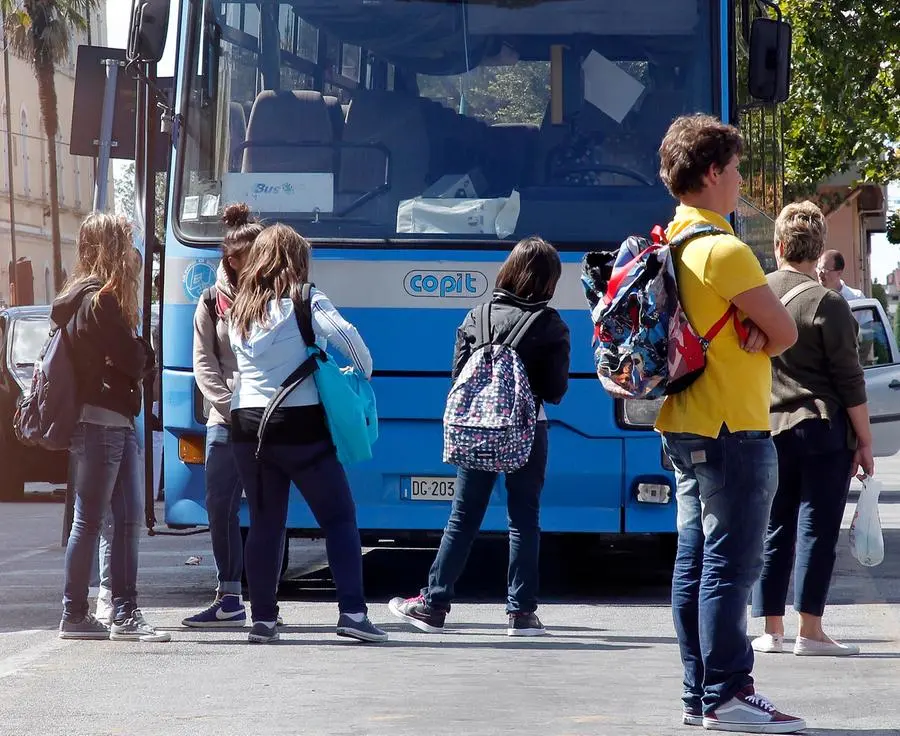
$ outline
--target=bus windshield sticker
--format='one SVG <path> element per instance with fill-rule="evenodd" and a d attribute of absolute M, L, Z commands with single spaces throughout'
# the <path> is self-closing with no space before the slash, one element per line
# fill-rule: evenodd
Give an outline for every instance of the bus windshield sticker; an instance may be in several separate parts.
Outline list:
<path fill-rule="evenodd" d="M 334 173 L 303 173 L 228 173 L 223 177 L 222 190 L 224 200 L 230 202 L 246 202 L 254 209 L 263 212 L 296 213 L 332 213 L 334 209 Z"/>

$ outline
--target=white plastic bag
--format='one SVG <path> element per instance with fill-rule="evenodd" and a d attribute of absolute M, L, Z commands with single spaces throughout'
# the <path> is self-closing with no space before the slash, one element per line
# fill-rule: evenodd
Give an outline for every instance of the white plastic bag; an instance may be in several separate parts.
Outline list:
<path fill-rule="evenodd" d="M 863 566 L 872 567 L 882 564 L 884 557 L 884 543 L 878 508 L 878 501 L 882 486 L 874 477 L 868 477 L 862 481 L 863 486 L 850 527 L 849 536 L 851 553 Z"/>

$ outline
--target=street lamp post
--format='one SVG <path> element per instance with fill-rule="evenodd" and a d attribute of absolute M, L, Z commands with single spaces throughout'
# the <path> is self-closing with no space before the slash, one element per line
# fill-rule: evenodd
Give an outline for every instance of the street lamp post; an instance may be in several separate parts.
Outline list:
<path fill-rule="evenodd" d="M 4 77 L 6 108 L 6 116 L 7 154 L 9 207 L 11 265 L 10 282 L 12 289 L 10 302 L 13 306 L 18 303 L 17 262 L 16 235 L 15 200 L 14 162 L 12 140 L 12 123 L 10 89 L 9 57 L 8 44 L 4 42 Z M 5 13 L 2 13 L 2 25 L 5 29 Z"/>

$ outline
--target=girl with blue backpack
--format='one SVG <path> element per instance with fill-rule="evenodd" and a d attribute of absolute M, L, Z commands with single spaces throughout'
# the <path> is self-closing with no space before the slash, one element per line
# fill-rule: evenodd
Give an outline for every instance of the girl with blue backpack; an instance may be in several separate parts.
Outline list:
<path fill-rule="evenodd" d="M 339 609 L 337 635 L 368 642 L 384 642 L 388 635 L 369 622 L 363 589 L 362 554 L 355 505 L 326 417 L 326 409 L 311 370 L 297 379 L 299 369 L 321 359 L 310 354 L 333 344 L 351 363 L 364 381 L 372 376 L 372 358 L 357 330 L 340 315 L 325 294 L 309 285 L 310 244 L 290 227 L 278 223 L 263 230 L 251 248 L 231 312 L 229 335 L 236 358 L 239 378 L 232 397 L 232 445 L 242 483 L 248 499 L 251 523 L 244 551 L 253 625 L 248 639 L 252 643 L 266 643 L 278 640 L 276 591 L 281 563 L 281 541 L 285 531 L 291 481 L 298 487 L 324 533 L 329 564 L 336 584 Z"/>
<path fill-rule="evenodd" d="M 540 238 L 530 237 L 517 244 L 501 267 L 490 302 L 471 309 L 457 332 L 452 371 L 453 386 L 445 415 L 445 461 L 459 465 L 451 513 L 425 587 L 417 597 L 391 599 L 389 609 L 397 617 L 428 633 L 441 633 L 454 595 L 454 586 L 462 572 L 488 506 L 499 473 L 504 471 L 509 524 L 508 631 L 509 636 L 535 636 L 547 633 L 538 617 L 539 505 L 548 456 L 548 424 L 543 404 L 559 404 L 567 391 L 570 347 L 569 330 L 555 309 L 548 306 L 561 275 L 561 261 L 554 247 Z M 486 415 L 493 414 L 493 427 L 503 424 L 505 418 L 516 416 L 520 426 L 506 426 L 498 442 L 485 441 L 493 428 L 483 426 Z M 524 398 L 516 393 L 521 386 L 533 394 Z M 520 452 L 523 437 L 531 444 Z"/>

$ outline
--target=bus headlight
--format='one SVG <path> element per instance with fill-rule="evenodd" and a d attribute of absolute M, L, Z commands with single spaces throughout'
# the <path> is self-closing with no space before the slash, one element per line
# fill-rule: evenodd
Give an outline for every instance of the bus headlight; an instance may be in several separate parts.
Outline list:
<path fill-rule="evenodd" d="M 627 427 L 640 428 L 652 428 L 662 405 L 664 398 L 650 400 L 624 400 L 620 402 L 620 419 L 622 424 Z"/>

